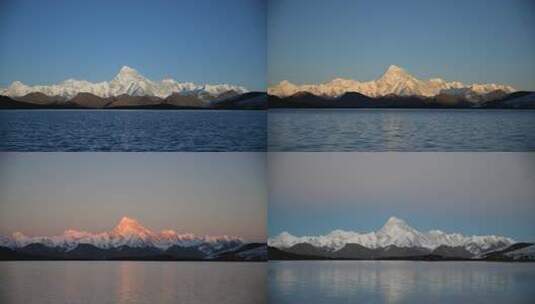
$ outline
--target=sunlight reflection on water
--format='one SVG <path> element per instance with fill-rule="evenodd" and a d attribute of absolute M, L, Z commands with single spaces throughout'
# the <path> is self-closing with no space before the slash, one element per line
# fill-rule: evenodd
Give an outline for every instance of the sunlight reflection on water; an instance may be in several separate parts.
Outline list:
<path fill-rule="evenodd" d="M 31 304 L 36 303 L 67 304 L 96 303 L 100 304 L 111 303 L 129 304 L 134 303 L 223 303 L 234 304 L 265 303 L 265 289 L 266 263 L 244 262 L 138 262 L 112 261 L 38 261 L 34 262 L 21 261 L 17 262 L 0 262 L 0 304 L 20 303 Z"/>

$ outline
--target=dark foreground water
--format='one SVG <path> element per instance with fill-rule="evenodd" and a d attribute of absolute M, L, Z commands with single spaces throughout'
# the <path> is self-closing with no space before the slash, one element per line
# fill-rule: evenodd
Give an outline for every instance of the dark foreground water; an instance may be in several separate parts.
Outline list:
<path fill-rule="evenodd" d="M 268 285 L 269 303 L 277 304 L 292 303 L 327 303 L 331 304 L 346 303 L 480 303 L 532 303 L 535 298 L 535 264 L 530 263 L 454 262 L 368 261 L 289 261 L 285 262 L 268 262 Z"/>
<path fill-rule="evenodd" d="M 316 109 L 299 110 L 293 109 L 269 110 L 268 121 L 268 149 L 272 151 L 444 151 L 535 151 L 535 110 L 473 110 L 451 109 Z"/>
<path fill-rule="evenodd" d="M 266 111 L 214 110 L 5 110 L 0 112 L 0 151 L 266 151 Z"/>
<path fill-rule="evenodd" d="M 50 261 L 48 262 L 0 262 L 0 303 L 5 304 L 72 304 L 85 303 L 106 304 L 163 303 L 242 304 L 265 303 L 265 280 L 267 263 L 223 262 L 136 262 L 110 261 L 106 262 L 60 261 Z"/>

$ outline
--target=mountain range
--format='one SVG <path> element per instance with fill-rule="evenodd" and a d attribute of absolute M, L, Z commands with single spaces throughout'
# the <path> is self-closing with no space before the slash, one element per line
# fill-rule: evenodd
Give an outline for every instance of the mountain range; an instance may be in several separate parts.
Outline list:
<path fill-rule="evenodd" d="M 70 229 L 57 236 L 27 236 L 17 231 L 10 236 L 0 237 L 0 259 L 140 259 L 169 260 L 265 260 L 267 255 L 265 243 L 245 243 L 241 238 L 228 236 L 199 236 L 189 233 L 179 234 L 173 230 L 163 230 L 159 232 L 155 232 L 141 225 L 137 220 L 127 217 L 123 217 L 115 228 L 108 232 L 94 233 Z"/>
<path fill-rule="evenodd" d="M 239 94 L 247 92 L 244 87 L 226 84 L 207 85 L 200 85 L 190 82 L 178 82 L 173 79 L 166 79 L 159 81 L 153 81 L 143 76 L 136 70 L 127 66 L 123 66 L 115 77 L 110 81 L 106 81 L 95 83 L 83 80 L 68 79 L 57 84 L 49 85 L 44 85 L 28 86 L 19 81 L 15 81 L 7 88 L 0 91 L 0 94 L 12 97 L 18 97 L 26 95 L 30 93 L 39 92 L 49 96 L 58 96 L 67 99 L 72 98 L 81 92 L 90 93 L 96 96 L 104 98 L 126 94 L 133 96 L 152 96 L 165 98 L 174 93 L 179 93 L 183 95 L 194 95 L 199 97 L 204 100 L 218 96 L 229 91 L 233 91 Z"/>
<path fill-rule="evenodd" d="M 467 236 L 457 233 L 448 233 L 438 230 L 423 232 L 418 231 L 399 218 L 391 217 L 378 232 L 360 233 L 352 231 L 335 230 L 325 235 L 315 236 L 294 236 L 286 231 L 268 240 L 270 258 L 277 259 L 413 259 L 518 259 L 535 259 L 533 254 L 534 244 L 530 243 L 519 243 L 508 237 L 491 235 L 483 236 Z M 524 250 L 525 254 L 517 250 Z"/>
<path fill-rule="evenodd" d="M 0 90 L 0 108 L 200 108 L 249 108 L 256 109 L 265 107 L 265 93 L 259 92 L 250 92 L 244 87 L 226 84 L 207 84 L 201 85 L 189 82 L 178 82 L 172 79 L 166 79 L 159 81 L 150 80 L 128 66 L 123 66 L 115 77 L 110 81 L 94 83 L 83 80 L 68 79 L 58 84 L 29 86 L 17 81 L 13 82 L 9 87 Z"/>
<path fill-rule="evenodd" d="M 283 81 L 269 88 L 269 107 L 349 107 L 358 108 L 411 107 L 415 108 L 438 107 L 471 108 L 535 108 L 535 93 L 526 91 L 518 91 L 509 85 L 497 84 L 465 84 L 458 81 L 449 82 L 439 78 L 423 80 L 417 78 L 398 66 L 391 65 L 381 77 L 376 80 L 364 82 L 351 79 L 338 78 L 325 83 L 296 85 L 288 81 Z"/>
<path fill-rule="evenodd" d="M 487 94 L 494 91 L 502 91 L 506 93 L 510 93 L 516 91 L 513 87 L 507 85 L 495 84 L 465 84 L 458 81 L 453 81 L 449 82 L 439 78 L 435 78 L 427 80 L 421 80 L 415 77 L 402 68 L 391 64 L 381 77 L 376 80 L 363 82 L 351 79 L 337 78 L 325 83 L 297 85 L 285 80 L 274 86 L 268 89 L 268 93 L 275 96 L 284 97 L 290 96 L 298 92 L 305 91 L 320 96 L 336 97 L 349 92 L 356 92 L 371 97 L 377 97 L 390 95 L 405 96 L 422 96 L 429 97 L 438 95 L 442 93 L 446 93 L 454 95 L 462 95 L 469 99 L 476 99 L 476 96 Z"/>
<path fill-rule="evenodd" d="M 466 84 L 456 81 L 449 82 L 439 78 L 424 80 L 416 78 L 400 67 L 391 65 L 381 77 L 374 81 L 360 82 L 356 80 L 338 78 L 325 83 L 297 85 L 284 80 L 268 89 L 268 95 L 264 92 L 250 92 L 244 87 L 226 84 L 207 84 L 201 85 L 189 82 L 181 82 L 171 79 L 156 81 L 148 79 L 132 68 L 124 66 L 112 80 L 95 83 L 83 80 L 68 79 L 58 84 L 29 86 L 17 81 L 13 82 L 9 87 L 0 90 L 0 109 L 84 108 L 97 109 L 247 109 L 284 108 L 492 108 L 531 109 L 535 108 L 535 92 L 517 91 L 511 86 L 499 84 Z"/>

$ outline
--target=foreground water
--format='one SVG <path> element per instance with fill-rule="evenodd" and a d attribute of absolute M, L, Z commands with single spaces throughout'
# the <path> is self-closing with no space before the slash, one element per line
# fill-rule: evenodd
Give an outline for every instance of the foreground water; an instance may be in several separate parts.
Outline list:
<path fill-rule="evenodd" d="M 214 110 L 5 110 L 0 112 L 0 151 L 266 151 L 266 111 Z"/>
<path fill-rule="evenodd" d="M 535 296 L 535 263 L 452 262 L 369 261 L 297 261 L 275 262 L 271 261 L 268 268 L 268 285 L 269 303 L 333 303 L 486 303 L 532 303 Z"/>
<path fill-rule="evenodd" d="M 0 303 L 5 304 L 17 303 L 35 304 L 59 304 L 96 303 L 100 304 L 115 303 L 125 304 L 144 303 L 191 303 L 218 304 L 265 303 L 265 289 L 266 263 L 232 262 L 135 262 L 113 261 L 102 262 L 64 261 L 38 262 L 0 262 Z"/>
<path fill-rule="evenodd" d="M 313 109 L 300 110 L 291 109 L 269 110 L 268 121 L 268 149 L 272 151 L 443 151 L 535 151 L 535 110 L 485 110 L 453 109 Z"/>

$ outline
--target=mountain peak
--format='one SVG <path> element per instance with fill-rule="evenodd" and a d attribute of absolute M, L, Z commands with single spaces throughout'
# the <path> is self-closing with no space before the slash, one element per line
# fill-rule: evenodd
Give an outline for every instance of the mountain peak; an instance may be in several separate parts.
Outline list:
<path fill-rule="evenodd" d="M 178 235 L 175 230 L 169 229 L 164 230 L 160 231 L 160 235 L 164 237 L 170 238 L 175 237 L 179 236 Z"/>
<path fill-rule="evenodd" d="M 15 80 L 17 81 L 13 81 L 10 85 L 12 87 L 24 86 L 24 85 L 21 81 Z"/>
<path fill-rule="evenodd" d="M 145 236 L 150 235 L 153 233 L 151 231 L 142 225 L 136 220 L 135 219 L 124 216 L 120 221 L 118 225 L 113 229 L 113 233 L 115 233 L 121 235 L 136 235 Z"/>
<path fill-rule="evenodd" d="M 119 71 L 115 78 L 116 80 L 123 81 L 125 81 L 144 80 L 144 77 L 136 70 L 132 68 L 127 66 L 123 66 Z"/>
<path fill-rule="evenodd" d="M 123 74 L 125 73 L 130 74 L 134 73 L 136 74 L 138 73 L 137 70 L 134 69 L 130 67 L 125 65 L 124 67 L 123 65 L 119 71 L 119 74 Z"/>
<path fill-rule="evenodd" d="M 138 221 L 132 218 L 125 216 L 123 216 L 120 221 L 119 224 L 120 225 L 134 225 L 139 224 Z"/>
<path fill-rule="evenodd" d="M 385 224 L 386 225 L 404 225 L 402 224 L 406 225 L 406 222 L 403 220 L 394 216 L 391 216 L 387 221 Z"/>
<path fill-rule="evenodd" d="M 393 78 L 397 79 L 402 78 L 408 78 L 406 77 L 412 78 L 412 76 L 404 69 L 398 66 L 394 65 L 390 65 L 381 78 L 383 79 L 388 78 Z"/>
<path fill-rule="evenodd" d="M 7 90 L 14 93 L 12 94 L 16 94 L 20 96 L 25 95 L 29 93 L 27 89 L 29 87 L 20 81 L 13 81 L 6 90 Z"/>
<path fill-rule="evenodd" d="M 386 73 L 399 72 L 407 72 L 404 69 L 396 65 L 391 65 L 387 68 Z"/>
<path fill-rule="evenodd" d="M 379 231 L 385 233 L 390 234 L 396 231 L 411 231 L 414 229 L 408 225 L 405 221 L 396 217 L 392 216 L 393 217 L 390 217 Z"/>

